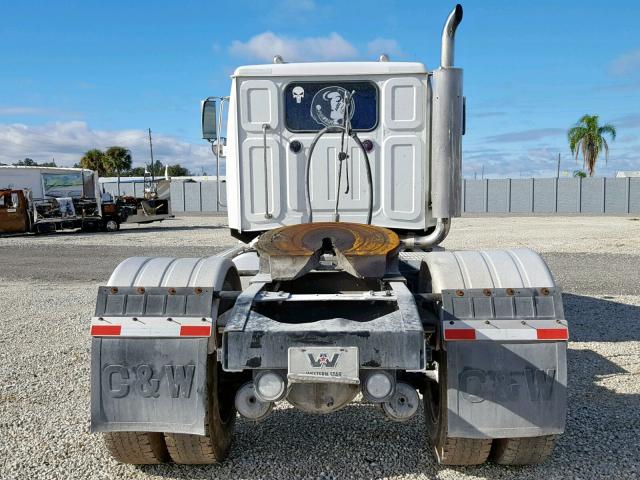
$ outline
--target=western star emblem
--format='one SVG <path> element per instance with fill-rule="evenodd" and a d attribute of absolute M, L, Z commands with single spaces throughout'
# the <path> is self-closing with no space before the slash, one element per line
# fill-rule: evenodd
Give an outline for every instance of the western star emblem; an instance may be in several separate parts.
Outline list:
<path fill-rule="evenodd" d="M 325 367 L 331 368 L 335 367 L 337 363 L 341 353 L 335 353 L 330 360 L 327 353 L 320 353 L 317 358 L 314 358 L 313 354 L 309 353 L 308 356 L 310 363 L 313 368 L 327 368 Z"/>
<path fill-rule="evenodd" d="M 344 122 L 345 106 L 345 98 L 348 91 L 342 87 L 336 86 L 330 86 L 319 90 L 314 96 L 311 103 L 311 116 L 317 123 L 326 126 L 342 126 Z M 355 103 L 352 96 L 349 109 L 350 117 L 352 119 L 355 111 Z"/>

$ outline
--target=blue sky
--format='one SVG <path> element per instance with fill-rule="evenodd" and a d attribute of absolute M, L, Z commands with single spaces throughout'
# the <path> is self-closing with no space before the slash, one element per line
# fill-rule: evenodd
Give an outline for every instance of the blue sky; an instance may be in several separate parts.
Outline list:
<path fill-rule="evenodd" d="M 288 60 L 374 60 L 383 49 L 395 60 L 422 61 L 431 69 L 438 67 L 440 48 L 439 39 L 443 21 L 455 3 L 440 1 L 383 1 L 341 2 L 313 0 L 232 1 L 154 1 L 7 1 L 0 3 L 0 162 L 11 163 L 28 156 L 40 162 L 54 157 L 59 164 L 72 165 L 87 148 L 121 144 L 133 150 L 135 163 L 147 162 L 146 128 L 154 131 L 154 151 L 162 162 L 187 164 L 193 171 L 212 171 L 213 161 L 199 134 L 199 100 L 209 95 L 229 94 L 229 75 L 237 65 L 263 62 L 279 52 Z M 464 68 L 468 115 L 467 134 L 464 140 L 464 175 L 471 178 L 484 167 L 486 177 L 554 176 L 558 152 L 562 154 L 562 170 L 578 168 L 567 147 L 566 131 L 583 113 L 596 113 L 618 127 L 618 138 L 611 146 L 609 165 L 599 165 L 597 174 L 612 175 L 618 170 L 640 170 L 640 1 L 487 1 L 473 0 L 463 3 L 465 15 L 457 36 L 456 64 Z"/>

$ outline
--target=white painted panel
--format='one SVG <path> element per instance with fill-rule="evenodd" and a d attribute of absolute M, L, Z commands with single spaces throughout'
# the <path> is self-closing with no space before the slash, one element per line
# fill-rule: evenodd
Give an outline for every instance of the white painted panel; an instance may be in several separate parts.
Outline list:
<path fill-rule="evenodd" d="M 311 201 L 314 213 L 333 212 L 335 207 L 339 168 L 338 154 L 340 150 L 340 137 L 336 135 L 327 135 L 318 142 L 314 151 L 311 168 L 310 183 Z M 361 151 L 354 141 L 350 139 L 348 145 L 348 150 L 349 157 L 343 165 L 340 192 L 339 211 L 345 213 L 351 211 L 366 212 L 368 207 L 369 191 L 366 175 L 365 161 Z M 369 153 L 375 192 L 379 192 L 375 185 L 378 177 L 377 156 L 375 150 Z M 381 202 L 374 195 L 374 211 Z"/>
<path fill-rule="evenodd" d="M 267 138 L 267 167 L 268 189 L 268 210 L 274 219 L 265 219 L 265 172 L 263 140 L 259 138 L 252 138 L 244 141 L 242 149 L 242 156 L 241 173 L 243 189 L 243 209 L 246 217 L 249 221 L 259 223 L 271 223 L 281 215 L 281 207 L 282 203 L 281 196 L 280 179 L 284 178 L 284 170 L 281 160 L 282 156 L 279 145 L 273 138 Z"/>
<path fill-rule="evenodd" d="M 299 186 L 304 185 L 305 163 L 308 149 L 304 149 L 304 152 L 295 153 L 285 146 L 286 154 L 286 207 L 289 214 L 305 209 L 305 194 L 304 189 Z"/>
<path fill-rule="evenodd" d="M 425 101 L 424 90 L 424 85 L 416 78 L 410 77 L 390 79 L 386 82 L 383 91 L 383 107 L 384 123 L 387 128 L 395 130 L 417 129 L 423 125 L 424 117 L 424 105 Z"/>
<path fill-rule="evenodd" d="M 277 89 L 276 85 L 272 81 L 262 80 L 248 80 L 243 82 L 240 88 L 241 122 L 242 128 L 248 132 L 262 132 L 262 124 L 268 124 L 271 130 L 278 128 L 278 112 Z"/>
<path fill-rule="evenodd" d="M 227 181 L 230 225 L 243 231 L 258 231 L 306 221 L 307 215 L 305 192 L 305 162 L 314 134 L 291 132 L 285 128 L 283 111 L 277 111 L 283 89 L 292 81 L 300 81 L 299 77 L 250 78 L 245 76 L 234 80 L 229 108 L 230 118 L 228 133 Z M 374 189 L 373 224 L 393 228 L 412 230 L 423 230 L 434 223 L 425 208 L 425 198 L 429 173 L 427 156 L 428 134 L 428 83 L 425 75 L 401 76 L 382 75 L 375 80 L 379 90 L 379 125 L 373 132 L 358 132 L 361 140 L 372 140 L 374 148 L 370 155 Z M 314 221 L 332 221 L 336 198 L 338 153 L 340 149 L 340 135 L 328 134 L 318 142 L 312 161 L 311 187 Z M 363 159 L 355 144 L 350 139 L 348 160 L 350 188 L 345 194 L 346 176 L 344 170 L 340 199 L 340 221 L 365 222 L 369 195 Z M 271 219 L 264 219 L 264 167 L 262 161 L 262 123 L 274 126 L 267 132 L 269 165 L 275 164 L 276 179 L 270 170 L 270 209 L 275 217 Z M 393 155 L 387 153 L 388 159 L 394 158 L 394 163 L 382 163 L 386 147 L 383 143 L 384 137 L 392 137 L 398 146 Z M 248 112 L 249 94 L 259 96 L 255 111 Z M 295 155 L 288 146 L 295 140 L 302 142 L 303 150 Z M 392 186 L 400 178 L 413 182 L 413 175 L 420 177 L 415 184 L 401 182 L 398 188 Z M 408 155 L 414 157 L 407 167 L 401 158 Z M 341 78 L 341 80 L 363 80 L 358 76 Z M 395 98 L 395 110 L 390 110 L 392 94 Z M 407 144 L 406 137 L 414 137 L 414 144 Z M 250 93 L 249 88 L 258 90 Z"/>
<path fill-rule="evenodd" d="M 408 85 L 397 85 L 391 88 L 392 100 L 391 119 L 395 122 L 402 122 L 411 121 L 416 119 L 415 108 L 416 98 L 415 100 L 416 92 L 415 87 Z"/>
<path fill-rule="evenodd" d="M 413 220 L 419 217 L 422 211 L 424 194 L 423 189 L 424 182 L 423 177 L 422 143 L 419 139 L 411 135 L 387 137 L 383 147 L 383 161 L 382 165 L 384 182 L 383 195 L 383 207 L 384 215 L 391 219 L 400 220 Z"/>

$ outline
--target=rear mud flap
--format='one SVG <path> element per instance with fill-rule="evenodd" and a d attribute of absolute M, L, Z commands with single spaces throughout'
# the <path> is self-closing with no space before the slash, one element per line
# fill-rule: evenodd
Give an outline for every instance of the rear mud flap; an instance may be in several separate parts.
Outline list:
<path fill-rule="evenodd" d="M 92 338 L 91 380 L 91 430 L 95 432 L 126 431 L 167 432 L 205 435 L 205 418 L 207 350 L 208 338 L 155 338 Z"/>
<path fill-rule="evenodd" d="M 529 437 L 563 433 L 565 425 L 567 388 L 566 355 L 567 342 L 543 342 L 527 343 L 523 342 L 467 341 L 447 343 L 448 419 L 448 435 L 452 437 L 471 438 L 498 438 Z"/>

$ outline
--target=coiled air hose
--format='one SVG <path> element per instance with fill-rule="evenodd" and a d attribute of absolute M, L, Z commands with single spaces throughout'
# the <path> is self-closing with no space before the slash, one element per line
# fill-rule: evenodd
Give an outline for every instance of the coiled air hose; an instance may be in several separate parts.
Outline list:
<path fill-rule="evenodd" d="M 306 204 L 309 214 L 308 223 L 313 223 L 313 213 L 310 195 L 310 176 L 312 156 L 317 143 L 322 136 L 328 133 L 345 133 L 353 139 L 360 149 L 364 156 L 366 173 L 369 192 L 367 219 L 366 223 L 371 225 L 373 205 L 373 187 L 371 167 L 368 155 L 363 145 L 356 132 L 344 126 L 328 126 L 318 132 L 315 136 L 310 146 L 306 164 L 305 188 L 306 192 Z M 337 199 L 341 192 L 337 191 L 336 195 Z"/>

